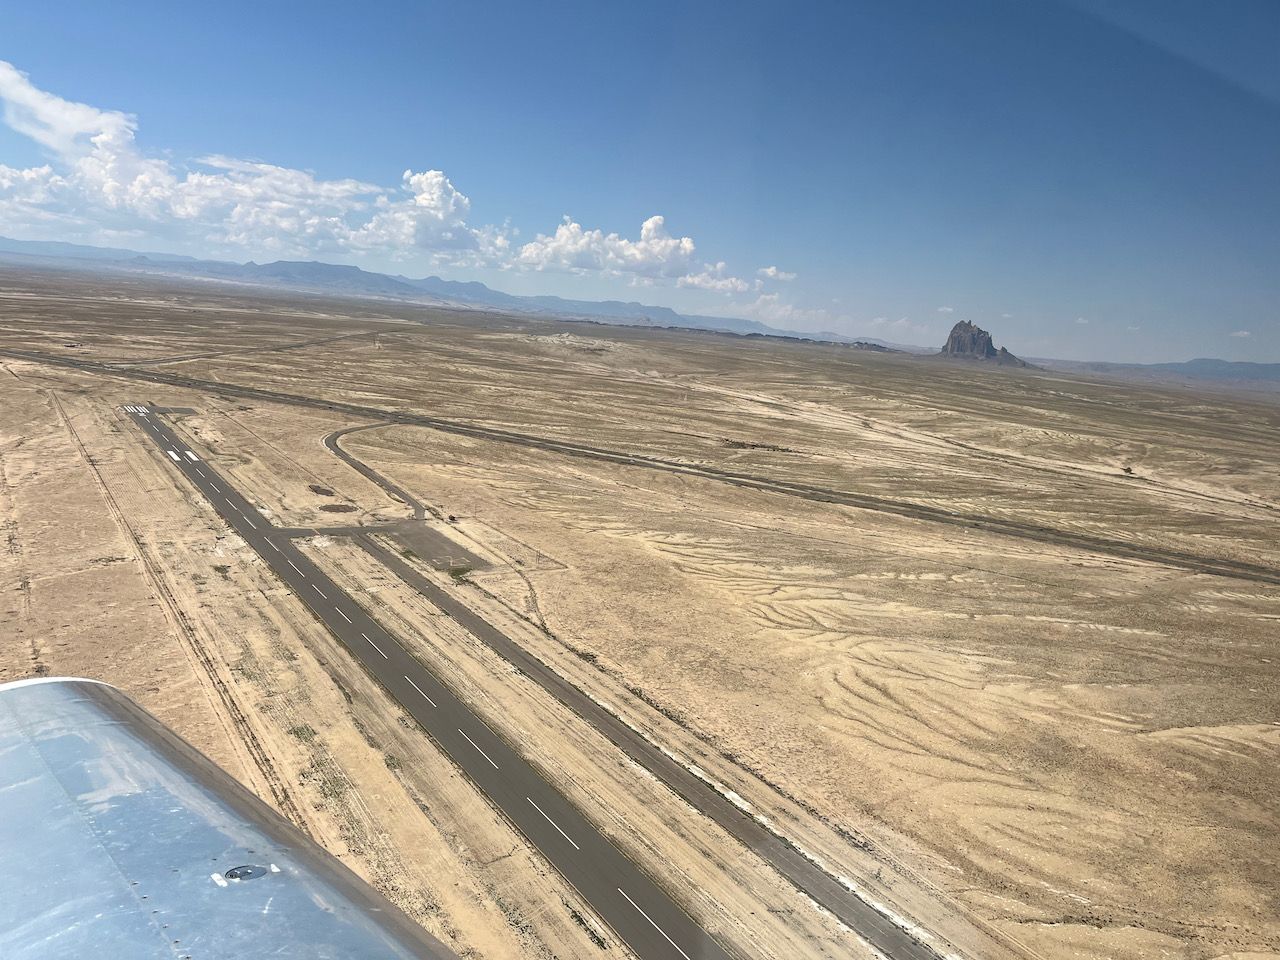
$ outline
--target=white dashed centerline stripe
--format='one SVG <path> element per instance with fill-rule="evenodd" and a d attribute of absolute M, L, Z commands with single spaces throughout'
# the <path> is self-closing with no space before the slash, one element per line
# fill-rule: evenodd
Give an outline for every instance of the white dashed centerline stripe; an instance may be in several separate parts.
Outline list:
<path fill-rule="evenodd" d="M 279 548 L 270 540 L 265 540 L 265 543 L 270 547 L 278 552 L 279 552 Z"/>
<path fill-rule="evenodd" d="M 575 850 L 580 850 L 578 844 L 574 841 L 568 835 L 553 819 L 530 797 L 525 797 L 545 819 L 573 846 Z"/>
<path fill-rule="evenodd" d="M 438 706 L 433 699 L 428 695 L 409 677 L 405 674 L 405 678 L 414 688 L 420 694 L 434 707 Z"/>
<path fill-rule="evenodd" d="M 327 596 L 321 591 L 319 587 L 312 583 L 313 588 L 322 598 L 327 599 Z"/>
<path fill-rule="evenodd" d="M 458 728 L 458 732 L 464 736 L 473 747 L 496 769 L 499 769 L 497 764 L 489 756 L 475 741 L 460 728 Z"/>
<path fill-rule="evenodd" d="M 617 888 L 619 893 L 639 912 L 686 960 L 691 960 L 688 954 L 674 942 L 658 924 L 624 891 L 620 888 Z"/>
<path fill-rule="evenodd" d="M 302 574 L 302 571 L 295 565 L 291 559 L 286 558 L 290 566 L 294 568 L 297 573 Z"/>
<path fill-rule="evenodd" d="M 195 467 L 196 472 L 203 478 L 205 476 L 203 472 L 199 467 Z"/>
<path fill-rule="evenodd" d="M 352 621 L 341 609 L 335 608 L 338 614 L 343 617 L 343 619 L 350 624 Z"/>
<path fill-rule="evenodd" d="M 362 633 L 361 635 L 384 659 L 388 659 L 386 653 L 366 634 Z"/>

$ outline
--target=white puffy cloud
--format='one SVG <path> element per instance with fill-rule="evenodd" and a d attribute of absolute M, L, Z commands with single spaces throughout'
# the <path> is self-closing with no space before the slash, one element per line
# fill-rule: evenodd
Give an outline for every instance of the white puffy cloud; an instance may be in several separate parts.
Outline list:
<path fill-rule="evenodd" d="M 471 202 L 441 170 L 405 170 L 396 188 L 350 179 L 322 179 L 309 171 L 219 155 L 205 156 L 182 164 L 145 154 L 136 143 L 137 121 L 132 115 L 69 101 L 35 87 L 24 73 L 0 60 L 0 99 L 5 123 L 46 150 L 50 162 L 23 170 L 0 164 L 0 215 L 8 228 L 91 241 L 120 236 L 166 240 L 193 249 L 287 256 L 353 252 L 391 260 L 425 256 L 434 262 L 601 274 L 640 283 L 664 283 L 725 294 L 744 293 L 759 286 L 732 275 L 723 262 L 711 264 L 698 260 L 692 238 L 671 236 L 661 215 L 643 222 L 638 240 L 587 228 L 567 217 L 552 233 L 515 246 L 510 228 L 470 225 Z M 783 280 L 792 276 L 770 267 L 760 275 Z"/>
<path fill-rule="evenodd" d="M 1234 338 L 1247 338 L 1251 336 L 1251 332 L 1247 330 L 1236 330 L 1228 335 Z"/>
<path fill-rule="evenodd" d="M 403 194 L 393 195 L 379 186 L 350 179 L 323 180 L 308 171 L 214 155 L 196 160 L 190 169 L 178 169 L 168 160 L 145 156 L 135 143 L 136 121 L 130 115 L 71 102 L 40 90 L 10 64 L 0 61 L 0 92 L 6 124 L 49 150 L 51 163 L 23 170 L 0 166 L 0 204 L 9 223 L 62 221 L 96 225 L 101 233 L 126 228 L 241 248 L 282 253 L 303 253 L 345 248 L 361 250 L 396 243 L 408 248 L 477 248 L 476 233 L 464 223 L 470 202 L 438 171 L 405 174 Z"/>
<path fill-rule="evenodd" d="M 937 313 L 948 314 L 954 313 L 954 308 L 950 306 L 941 306 L 937 308 Z"/>
<path fill-rule="evenodd" d="M 845 323 L 849 318 L 834 315 L 828 310 L 820 308 L 814 309 L 798 307 L 785 301 L 776 293 L 760 293 L 752 302 L 733 304 L 732 308 L 737 314 L 769 324 L 792 329 L 806 328 L 811 329 Z"/>
<path fill-rule="evenodd" d="M 762 278 L 780 281 L 790 281 L 796 279 L 797 274 L 793 272 L 786 272 L 774 265 L 771 265 L 757 269 L 757 275 Z"/>
<path fill-rule="evenodd" d="M 760 286 L 760 280 L 753 283 L 729 274 L 725 262 L 721 261 L 713 265 L 708 263 L 699 273 L 691 273 L 680 277 L 677 281 L 678 286 L 697 288 L 728 294 L 747 292 Z"/>
<path fill-rule="evenodd" d="M 605 234 L 599 229 L 589 230 L 566 215 L 552 236 L 540 234 L 519 248 L 517 258 L 519 263 L 537 270 L 553 269 L 574 272 L 597 272 L 614 275 L 631 274 L 648 278 L 679 278 L 690 274 L 695 266 L 695 245 L 690 237 L 676 238 L 667 233 L 663 216 L 652 216 L 642 224 L 639 239 L 633 241 L 614 233 Z"/>

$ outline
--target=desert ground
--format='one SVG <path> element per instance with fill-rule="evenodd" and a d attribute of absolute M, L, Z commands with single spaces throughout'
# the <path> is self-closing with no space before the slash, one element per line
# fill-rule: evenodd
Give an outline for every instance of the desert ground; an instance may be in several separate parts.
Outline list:
<path fill-rule="evenodd" d="M 123 688 L 468 958 L 627 957 L 627 950 L 541 858 L 128 422 L 122 404 L 150 402 L 277 525 L 311 529 L 304 550 L 537 765 L 728 948 L 741 957 L 873 957 L 855 934 L 345 535 L 326 528 L 359 527 L 847 884 L 925 934 L 941 953 L 967 957 L 1260 958 L 1280 953 L 1280 404 L 1272 400 L 767 339 L 557 321 L 179 281 L 0 266 L 0 639 L 0 681 L 40 674 L 94 676 Z M 289 397 L 440 418 L 439 429 L 294 402 Z M 443 567 L 426 554 L 443 543 L 458 550 Z M 323 443 L 351 427 L 337 442 L 364 474 Z M 422 520 L 385 483 L 421 502 Z M 87 370 L 31 357 L 99 363 Z M 141 371 L 186 379 L 141 381 Z"/>

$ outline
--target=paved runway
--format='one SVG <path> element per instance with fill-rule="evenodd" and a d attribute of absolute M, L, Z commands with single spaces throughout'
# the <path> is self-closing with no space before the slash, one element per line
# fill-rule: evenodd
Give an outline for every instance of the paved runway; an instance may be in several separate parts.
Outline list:
<path fill-rule="evenodd" d="M 613 929 L 614 933 L 644 960 L 729 960 L 726 951 L 634 863 L 598 831 L 577 808 L 451 692 L 447 684 L 407 653 L 358 603 L 340 589 L 144 404 L 129 404 L 123 410 L 162 449 L 164 458 L 213 504 L 217 511 L 428 733 L 435 742 Z"/>

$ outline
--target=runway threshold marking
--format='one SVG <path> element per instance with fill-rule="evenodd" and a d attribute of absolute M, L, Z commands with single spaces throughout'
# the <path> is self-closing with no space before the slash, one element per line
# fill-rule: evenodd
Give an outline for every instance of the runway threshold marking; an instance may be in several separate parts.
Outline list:
<path fill-rule="evenodd" d="M 405 679 L 413 686 L 415 690 L 427 700 L 433 707 L 437 706 L 434 700 L 419 687 L 409 676 L 405 675 Z"/>
<path fill-rule="evenodd" d="M 525 797 L 534 807 L 564 838 L 567 841 L 573 846 L 575 850 L 580 850 L 579 846 L 531 797 Z"/>
<path fill-rule="evenodd" d="M 688 954 L 643 910 L 623 889 L 617 888 L 619 893 L 657 930 L 686 960 L 692 960 Z"/>
<path fill-rule="evenodd" d="M 460 728 L 457 728 L 459 733 L 466 738 L 471 745 L 493 766 L 495 770 L 500 768 L 492 759 L 473 739 Z"/>
<path fill-rule="evenodd" d="M 361 635 L 384 659 L 388 659 L 387 654 L 366 634 L 362 633 Z"/>

